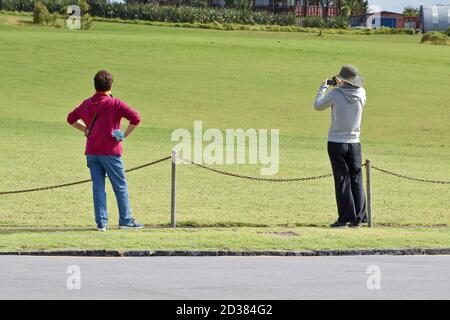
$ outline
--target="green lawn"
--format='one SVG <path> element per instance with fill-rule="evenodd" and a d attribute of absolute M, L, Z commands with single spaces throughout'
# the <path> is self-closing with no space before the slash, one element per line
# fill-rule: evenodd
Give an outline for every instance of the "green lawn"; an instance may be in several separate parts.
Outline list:
<path fill-rule="evenodd" d="M 44 250 L 85 250 L 89 249 L 122 250 L 216 250 L 230 251 L 253 250 L 300 250 L 345 249 L 419 248 L 448 248 L 448 228 L 387 228 L 334 230 L 314 227 L 290 228 L 255 228 L 241 227 L 239 228 L 181 228 L 176 230 L 163 228 L 146 229 L 142 231 L 111 230 L 105 233 L 85 229 L 73 230 L 47 229 L 35 230 L 1 229 L 0 252 Z"/>
<path fill-rule="evenodd" d="M 91 80 L 95 72 L 104 67 L 115 75 L 114 94 L 136 108 L 142 114 L 142 124 L 124 146 L 124 162 L 130 167 L 169 155 L 174 143 L 170 141 L 172 130 L 179 128 L 192 129 L 194 120 L 202 120 L 204 128 L 280 128 L 280 170 L 277 178 L 326 174 L 331 171 L 326 151 L 326 138 L 330 114 L 313 111 L 312 102 L 321 81 L 337 73 L 343 63 L 354 63 L 367 80 L 368 103 L 364 114 L 362 139 L 364 156 L 378 166 L 412 176 L 450 181 L 450 144 L 449 125 L 450 89 L 450 47 L 419 45 L 419 36 L 389 35 L 326 35 L 322 37 L 305 33 L 236 32 L 100 23 L 95 23 L 93 30 L 83 32 L 16 24 L 18 20 L 27 20 L 31 18 L 0 15 L 0 65 L 2 157 L 0 163 L 1 191 L 36 187 L 86 179 L 89 175 L 83 154 L 85 138 L 65 123 L 67 113 L 93 92 Z M 336 212 L 332 179 L 299 183 L 277 184 L 238 180 L 213 174 L 190 166 L 180 166 L 178 181 L 178 222 L 183 226 L 199 226 L 212 228 L 174 231 L 165 229 L 150 230 L 136 235 L 113 231 L 107 236 L 89 232 L 11 232 L 0 228 L 0 250 L 16 248 L 77 248 L 98 247 L 143 248 L 153 243 L 166 248 L 220 248 L 222 239 L 229 248 L 295 248 L 418 245 L 450 246 L 450 187 L 445 185 L 420 184 L 373 173 L 374 224 L 393 228 L 362 230 L 358 233 L 335 233 L 322 228 L 300 229 L 299 241 L 284 240 L 271 236 L 255 235 L 258 226 L 270 231 L 288 227 L 323 226 L 335 220 Z M 0 197 L 0 227 L 87 227 L 93 225 L 90 185 L 82 185 L 53 191 Z M 166 226 L 170 219 L 170 161 L 128 175 L 132 206 L 139 221 L 151 226 Z M 246 165 L 218 166 L 217 168 L 249 175 L 258 175 L 260 167 Z M 112 191 L 109 186 L 110 224 L 115 224 L 118 217 Z M 439 226 L 445 228 L 418 229 L 413 226 Z M 360 241 L 369 235 L 380 242 Z M 322 234 L 328 240 L 314 241 Z M 230 229 L 239 226 L 256 228 Z M 405 233 L 416 235 L 405 239 Z"/>

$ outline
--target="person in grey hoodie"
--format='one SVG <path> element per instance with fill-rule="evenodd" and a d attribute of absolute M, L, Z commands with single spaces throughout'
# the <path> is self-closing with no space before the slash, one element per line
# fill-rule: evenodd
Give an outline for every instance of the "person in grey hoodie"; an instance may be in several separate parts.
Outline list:
<path fill-rule="evenodd" d="M 328 152 L 333 171 L 338 212 L 339 217 L 337 221 L 329 226 L 334 228 L 345 227 L 357 227 L 366 222 L 366 202 L 362 177 L 362 159 L 360 139 L 360 129 L 363 110 L 366 102 L 366 93 L 363 87 L 364 79 L 358 75 L 358 71 L 353 65 L 344 65 L 336 78 L 336 87 L 326 95 L 329 87 L 326 80 L 321 86 L 315 100 L 314 107 L 319 112 L 331 107 L 331 124 L 328 135 Z"/>

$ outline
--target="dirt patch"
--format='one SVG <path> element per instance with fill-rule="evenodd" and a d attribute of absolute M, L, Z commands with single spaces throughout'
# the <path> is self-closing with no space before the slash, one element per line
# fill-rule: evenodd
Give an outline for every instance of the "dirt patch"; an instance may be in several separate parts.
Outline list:
<path fill-rule="evenodd" d="M 32 21 L 24 20 L 23 20 L 19 17 L 9 17 L 9 18 L 5 20 L 4 24 L 19 26 L 32 25 L 33 23 Z"/>
<path fill-rule="evenodd" d="M 19 19 L 16 17 L 10 17 L 3 23 L 7 24 L 14 25 L 19 25 Z"/>

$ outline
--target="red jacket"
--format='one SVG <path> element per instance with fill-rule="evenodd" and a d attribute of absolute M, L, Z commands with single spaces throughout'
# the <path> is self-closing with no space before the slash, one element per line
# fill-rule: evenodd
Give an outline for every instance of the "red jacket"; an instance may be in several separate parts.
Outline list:
<path fill-rule="evenodd" d="M 90 134 L 87 140 L 86 145 L 85 154 L 112 156 L 110 155 L 122 156 L 122 143 L 115 140 L 112 136 L 113 131 L 121 128 L 121 119 L 126 118 L 132 124 L 137 126 L 140 122 L 140 115 L 134 110 L 122 101 L 118 99 L 108 96 L 102 93 L 97 93 L 85 101 L 68 115 L 67 120 L 70 125 L 81 119 L 89 127 L 95 114 L 97 114 L 94 126 L 90 130 Z"/>

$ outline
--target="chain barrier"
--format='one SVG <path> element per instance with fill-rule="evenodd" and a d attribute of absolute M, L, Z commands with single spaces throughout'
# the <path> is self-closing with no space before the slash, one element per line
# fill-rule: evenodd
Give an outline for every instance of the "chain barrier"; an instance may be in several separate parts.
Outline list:
<path fill-rule="evenodd" d="M 450 184 L 450 181 L 436 180 L 424 179 L 406 176 L 398 173 L 383 169 L 372 165 L 371 167 L 373 168 L 373 169 L 385 174 L 399 178 L 400 178 L 417 182 L 429 183 L 436 184 Z"/>
<path fill-rule="evenodd" d="M 249 180 L 257 181 L 272 182 L 280 182 L 282 183 L 287 182 L 291 182 L 308 181 L 322 179 L 327 178 L 333 176 L 333 174 L 328 174 L 324 175 L 307 177 L 291 178 L 282 179 L 272 178 L 263 178 L 251 176 L 237 174 L 219 170 L 203 165 L 193 162 L 195 161 L 185 159 L 177 155 L 178 158 L 183 161 L 191 164 L 200 168 L 223 175 L 238 178 Z"/>
<path fill-rule="evenodd" d="M 177 155 L 177 158 L 185 162 L 206 170 L 217 173 L 222 175 L 244 179 L 257 181 L 276 182 L 291 182 L 306 181 L 322 179 L 334 176 L 332 174 L 328 174 L 324 175 L 307 177 L 291 178 L 282 179 L 270 178 L 263 178 L 232 173 L 215 169 L 214 168 L 199 164 L 191 160 L 189 160 Z M 450 181 L 435 180 L 418 178 L 406 176 L 401 174 L 390 171 L 371 165 L 373 169 L 386 174 L 400 178 L 418 182 L 438 184 L 450 184 Z M 362 163 L 362 167 L 366 167 L 366 163 Z"/>
<path fill-rule="evenodd" d="M 184 162 L 189 163 L 197 167 L 219 174 L 231 177 L 255 181 L 273 182 L 277 183 L 298 182 L 317 180 L 332 177 L 333 173 L 323 175 L 306 177 L 286 178 L 265 178 L 243 175 L 219 170 L 205 165 L 199 164 L 191 160 L 189 160 L 177 155 L 177 158 Z M 50 186 L 29 189 L 0 192 L 0 196 L 5 195 L 36 192 L 49 190 L 73 186 L 88 183 L 92 181 L 91 179 Z M 437 184 L 450 184 L 450 181 L 436 180 L 424 179 L 406 176 L 401 174 L 380 168 L 372 165 L 371 168 L 382 173 L 399 178 L 419 182 Z M 171 155 L 142 165 L 125 170 L 126 173 L 136 171 L 171 159 Z M 365 162 L 362 166 L 366 166 Z"/>
<path fill-rule="evenodd" d="M 0 192 L 0 195 L 8 195 L 13 194 L 28 193 L 40 191 L 44 191 L 61 188 L 77 185 L 88 183 L 92 181 L 91 179 L 87 179 L 89 180 L 85 180 L 74 182 L 51 186 L 42 187 L 30 189 L 20 190 L 10 191 Z M 125 170 L 126 173 L 142 169 L 170 159 L 172 158 L 170 156 L 154 161 L 135 167 Z"/>

